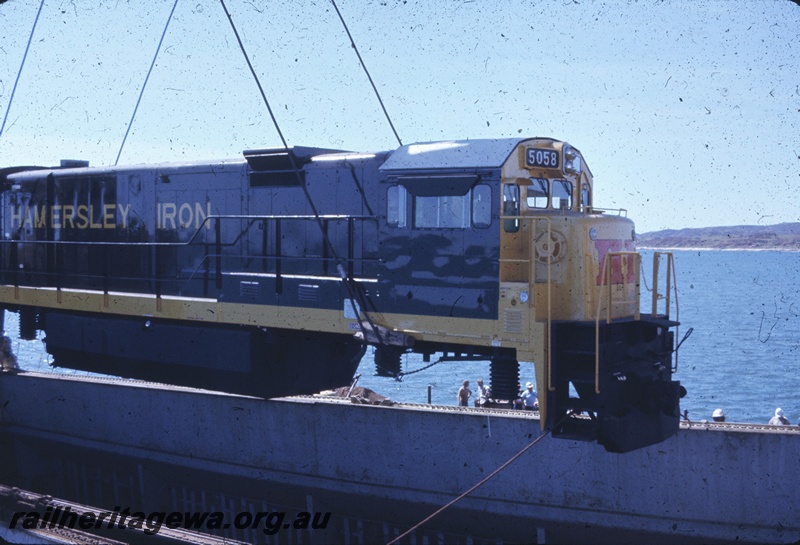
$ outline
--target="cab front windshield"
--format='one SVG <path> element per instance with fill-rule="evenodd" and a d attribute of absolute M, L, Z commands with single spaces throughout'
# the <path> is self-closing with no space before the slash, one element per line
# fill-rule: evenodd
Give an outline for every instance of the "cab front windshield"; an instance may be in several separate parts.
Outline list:
<path fill-rule="evenodd" d="M 526 185 L 526 204 L 529 209 L 548 209 L 565 210 L 572 209 L 573 205 L 573 186 L 572 182 L 561 179 L 550 180 L 545 178 L 530 178 L 530 185 Z"/>

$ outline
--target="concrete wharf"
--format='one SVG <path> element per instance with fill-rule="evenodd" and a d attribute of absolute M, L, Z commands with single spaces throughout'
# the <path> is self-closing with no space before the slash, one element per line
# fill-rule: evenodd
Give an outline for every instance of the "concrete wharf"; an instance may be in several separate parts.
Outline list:
<path fill-rule="evenodd" d="M 270 400 L 128 380 L 22 372 L 0 374 L 0 483 L 108 509 L 119 507 L 163 512 L 220 512 L 231 517 L 243 512 L 332 513 L 326 528 L 283 528 L 269 535 L 261 527 L 219 530 L 216 535 L 253 543 L 386 543 L 461 494 L 503 464 L 541 434 L 538 419 L 531 412 L 402 404 L 375 406 L 317 396 Z M 788 543 L 800 541 L 800 489 L 796 477 L 800 463 L 800 428 L 698 422 L 682 424 L 678 434 L 663 443 L 625 454 L 610 454 L 597 444 L 545 437 L 483 486 L 402 540 L 406 543 L 639 543 L 648 540 L 663 543 Z"/>

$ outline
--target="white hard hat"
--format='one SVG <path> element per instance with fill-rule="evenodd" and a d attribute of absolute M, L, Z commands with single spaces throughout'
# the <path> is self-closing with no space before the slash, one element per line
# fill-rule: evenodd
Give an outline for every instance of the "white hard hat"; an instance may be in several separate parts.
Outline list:
<path fill-rule="evenodd" d="M 534 385 L 530 382 L 527 382 L 526 384 L 526 388 L 532 388 L 533 386 Z"/>
<path fill-rule="evenodd" d="M 725 414 L 723 410 L 724 409 L 718 408 L 714 410 L 712 416 L 714 418 L 724 417 L 726 415 Z"/>
<path fill-rule="evenodd" d="M 776 416 L 782 416 L 784 415 L 784 411 L 780 408 L 776 408 L 775 413 Z"/>

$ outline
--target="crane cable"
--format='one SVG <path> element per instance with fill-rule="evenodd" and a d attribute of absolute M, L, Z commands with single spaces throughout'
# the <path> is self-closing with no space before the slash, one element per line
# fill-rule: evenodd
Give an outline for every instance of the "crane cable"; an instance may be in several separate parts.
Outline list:
<path fill-rule="evenodd" d="M 129 122 L 115 161 L 114 166 L 118 165 L 120 157 L 132 126 L 134 119 L 136 115 L 142 98 L 162 45 L 167 31 L 174 14 L 178 1 L 179 0 L 175 0 L 161 36 L 150 66 L 141 89 L 130 120 Z"/>
<path fill-rule="evenodd" d="M 547 429 L 538 437 L 519 451 L 508 460 L 495 470 L 469 489 L 430 515 L 387 543 L 387 545 L 393 545 L 397 543 L 402 539 L 449 508 L 453 505 L 467 496 L 483 485 L 498 474 L 526 452 L 544 438 L 550 434 L 551 429 Z M 564 419 L 555 425 L 560 426 Z"/>
<path fill-rule="evenodd" d="M 404 145 L 403 144 L 391 120 L 387 110 L 374 82 L 363 60 L 346 23 L 335 1 L 336 0 L 330 0 L 343 26 L 352 46 L 379 102 L 385 116 L 390 126 L 392 131 L 400 146 Z"/>
<path fill-rule="evenodd" d="M 2 136 L 8 117 L 14 97 L 21 75 L 23 68 L 25 64 L 34 33 L 44 4 L 44 0 L 41 0 L 32 28 L 25 50 L 18 73 L 15 80 L 3 120 L 2 125 L 0 125 L 0 137 Z"/>
<path fill-rule="evenodd" d="M 289 159 L 290 163 L 318 225 L 324 241 L 336 263 L 336 269 L 350 296 L 350 304 L 364 336 L 364 342 L 367 342 L 368 334 L 360 316 L 361 312 L 380 344 L 386 344 L 380 332 L 371 319 L 367 311 L 367 302 L 358 287 L 344 269 L 332 243 L 326 232 L 316 205 L 315 205 L 306 185 L 303 181 L 295 159 L 281 130 L 258 77 L 251 62 L 229 11 L 224 0 L 219 1 L 227 17 L 246 62 L 259 90 L 262 98 Z M 357 298 L 362 307 L 360 313 L 355 302 Z"/>

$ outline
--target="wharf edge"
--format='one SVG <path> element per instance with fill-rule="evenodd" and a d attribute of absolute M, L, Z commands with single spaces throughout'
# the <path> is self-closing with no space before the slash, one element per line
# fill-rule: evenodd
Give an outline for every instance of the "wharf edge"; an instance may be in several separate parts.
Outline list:
<path fill-rule="evenodd" d="M 24 372 L 0 375 L 0 437 L 2 441 L 2 483 L 111 509 L 116 505 L 168 510 L 273 509 L 332 511 L 331 527 L 302 536 L 278 534 L 276 542 L 369 543 L 390 540 L 480 480 L 541 434 L 538 421 L 531 413 L 486 409 L 459 409 L 421 405 L 369 406 L 312 396 L 271 400 L 127 380 Z M 800 504 L 800 491 L 790 477 L 800 462 L 800 429 L 736 424 L 683 423 L 677 435 L 660 444 L 623 454 L 606 453 L 599 444 L 546 438 L 480 489 L 407 539 L 434 542 L 586 542 L 633 542 L 649 539 L 679 543 L 723 542 L 788 543 L 800 540 L 800 524 L 791 507 Z M 232 534 L 230 538 L 262 543 L 265 536 Z"/>

